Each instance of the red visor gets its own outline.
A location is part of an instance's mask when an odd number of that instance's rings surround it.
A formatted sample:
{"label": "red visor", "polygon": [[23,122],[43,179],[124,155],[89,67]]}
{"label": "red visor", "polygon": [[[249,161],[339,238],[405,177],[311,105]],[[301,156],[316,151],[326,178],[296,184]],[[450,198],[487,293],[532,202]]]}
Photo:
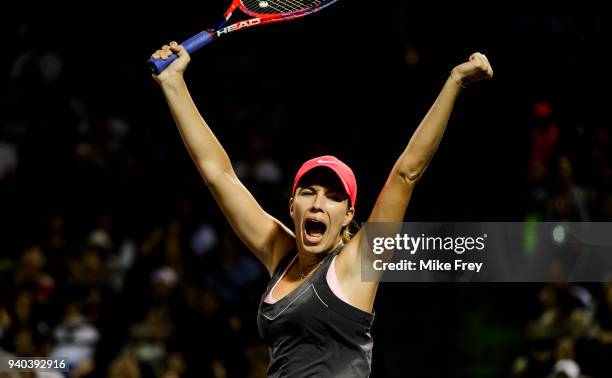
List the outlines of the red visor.
{"label": "red visor", "polygon": [[335,157],[330,155],[326,155],[311,159],[305,162],[298,171],[295,177],[292,192],[292,196],[294,195],[298,182],[306,173],[315,168],[320,167],[327,167],[334,171],[340,180],[351,201],[351,206],[355,206],[357,191],[357,186],[355,177],[351,168],[347,165]]}

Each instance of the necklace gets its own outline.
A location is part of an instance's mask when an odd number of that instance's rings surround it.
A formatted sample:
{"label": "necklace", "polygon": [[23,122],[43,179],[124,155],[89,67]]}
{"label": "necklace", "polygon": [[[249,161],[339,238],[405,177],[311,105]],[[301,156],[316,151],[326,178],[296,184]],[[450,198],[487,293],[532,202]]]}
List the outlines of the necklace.
{"label": "necklace", "polygon": [[304,280],[308,275],[311,272],[320,266],[324,261],[324,258],[322,261],[312,268],[306,271],[305,273],[301,271],[299,271],[299,264],[296,264],[299,272],[300,274],[300,280]]}
{"label": "necklace", "polygon": [[[300,280],[304,280],[308,275],[311,272],[317,268],[325,261],[325,256],[318,264],[304,273],[305,272],[300,271],[299,267],[299,263],[296,263],[296,266],[299,272],[300,276]],[[344,246],[344,242],[340,241],[337,246],[336,249],[339,247]]]}

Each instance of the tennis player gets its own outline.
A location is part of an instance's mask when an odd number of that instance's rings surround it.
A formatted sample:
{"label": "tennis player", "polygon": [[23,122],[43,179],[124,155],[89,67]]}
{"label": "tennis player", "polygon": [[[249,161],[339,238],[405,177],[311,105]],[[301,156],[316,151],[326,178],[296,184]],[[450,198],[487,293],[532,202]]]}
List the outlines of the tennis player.
{"label": "tennis player", "polygon": [[[227,154],[195,106],[182,76],[190,61],[188,53],[174,41],[155,52],[151,57],[166,59],[174,53],[179,57],[154,79],[160,84],[184,143],[202,177],[235,232],[268,270],[271,280],[261,300],[258,315],[258,328],[269,349],[268,377],[367,377],[370,373],[373,341],[370,331],[373,320],[373,308],[378,282],[361,282],[360,230],[352,239],[348,230],[354,216],[357,193],[357,184],[352,169],[334,156],[320,156],[305,162],[296,174],[289,204],[289,210],[293,223],[293,231],[264,211],[237,177]],[[454,104],[462,89],[473,82],[492,77],[493,71],[485,55],[474,52],[469,60],[453,68],[436,100],[416,130],[391,171],[368,218],[368,222],[402,222],[413,190],[429,164],[441,140]]]}

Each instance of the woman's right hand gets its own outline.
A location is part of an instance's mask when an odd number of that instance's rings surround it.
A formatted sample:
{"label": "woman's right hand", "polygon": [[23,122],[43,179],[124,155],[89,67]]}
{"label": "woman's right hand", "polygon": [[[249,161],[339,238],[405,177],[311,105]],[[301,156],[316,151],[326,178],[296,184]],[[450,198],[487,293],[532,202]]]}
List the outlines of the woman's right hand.
{"label": "woman's right hand", "polygon": [[167,60],[172,54],[176,54],[177,56],[176,60],[171,63],[167,68],[157,75],[153,74],[153,78],[159,83],[162,84],[166,81],[181,78],[190,61],[190,56],[183,46],[172,40],[168,45],[163,46],[150,56],[153,58]]}

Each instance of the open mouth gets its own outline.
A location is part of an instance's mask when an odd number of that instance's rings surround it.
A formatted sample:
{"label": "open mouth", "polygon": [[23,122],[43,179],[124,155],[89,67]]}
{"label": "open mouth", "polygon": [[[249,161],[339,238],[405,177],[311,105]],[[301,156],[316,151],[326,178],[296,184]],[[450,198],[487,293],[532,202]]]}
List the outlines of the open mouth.
{"label": "open mouth", "polygon": [[307,235],[308,236],[312,238],[319,238],[325,233],[327,226],[323,223],[319,221],[312,219],[308,219],[305,223],[305,231]]}

